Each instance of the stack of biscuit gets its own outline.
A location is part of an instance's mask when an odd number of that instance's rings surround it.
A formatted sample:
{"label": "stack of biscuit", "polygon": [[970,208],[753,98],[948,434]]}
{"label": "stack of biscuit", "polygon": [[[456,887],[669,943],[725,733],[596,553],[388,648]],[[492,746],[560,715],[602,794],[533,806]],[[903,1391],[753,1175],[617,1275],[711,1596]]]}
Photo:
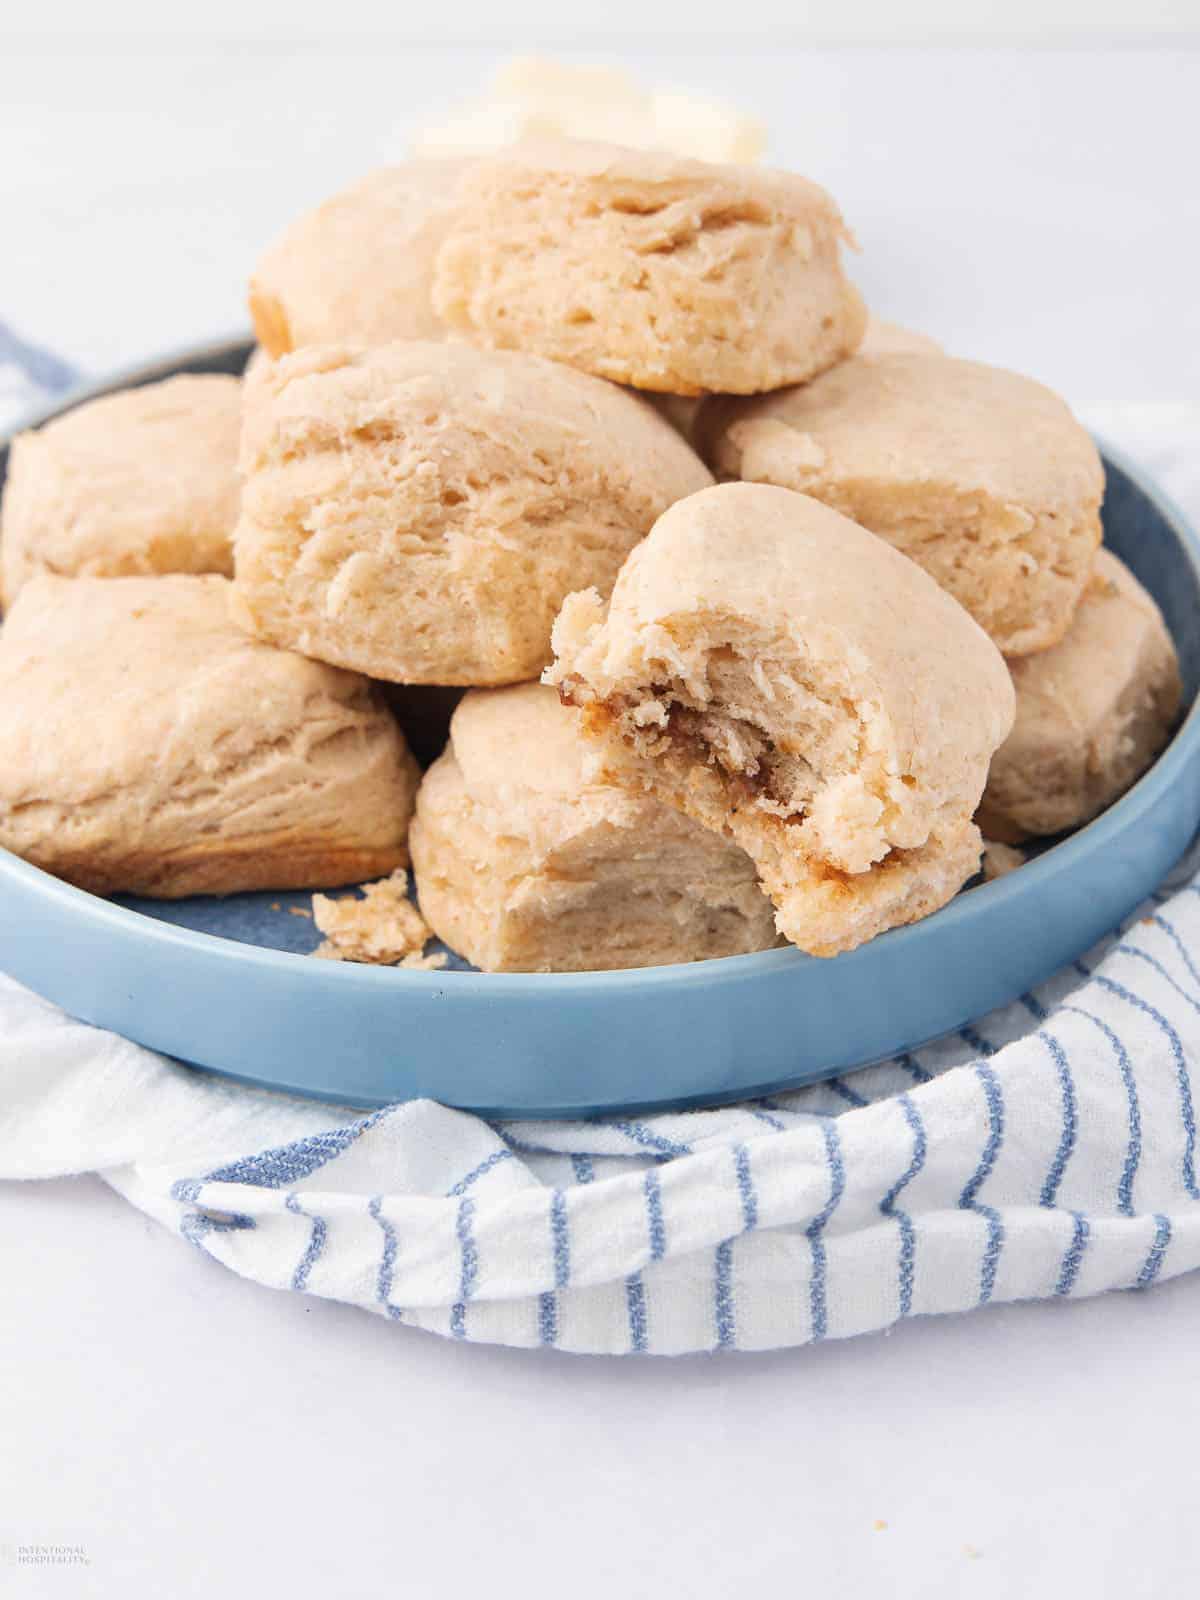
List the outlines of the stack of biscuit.
{"label": "stack of biscuit", "polygon": [[[1175,652],[1155,603],[1101,542],[1102,464],[1062,400],[1027,377],[948,356],[929,338],[871,319],[843,267],[849,232],[828,193],[792,173],[559,138],[385,169],[299,220],[257,265],[249,298],[260,349],[245,379],[179,378],[94,401],[14,442],[1,523],[0,843],[84,888],[166,896],[353,884],[413,865],[421,917],[400,916],[391,888],[354,911],[350,958],[418,962],[429,931],[484,971],[600,970],[745,954],[783,941],[830,957],[941,907],[979,872],[983,836],[1009,845],[1079,826],[1132,784],[1167,742],[1181,694]],[[388,937],[370,938],[370,906],[388,904]],[[431,714],[458,700],[446,733],[430,740]],[[400,724],[432,761],[421,778]]]}

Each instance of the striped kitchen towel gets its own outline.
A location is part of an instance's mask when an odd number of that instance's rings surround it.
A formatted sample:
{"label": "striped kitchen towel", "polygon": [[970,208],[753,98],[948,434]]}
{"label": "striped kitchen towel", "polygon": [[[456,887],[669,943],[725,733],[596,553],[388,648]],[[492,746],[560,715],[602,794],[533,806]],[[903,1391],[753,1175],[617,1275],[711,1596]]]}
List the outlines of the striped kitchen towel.
{"label": "striped kitchen towel", "polygon": [[[1193,1075],[1200,1063],[1200,846],[1122,930],[1033,993],[954,1036],[890,1062],[804,1091],[721,1110],[583,1123],[490,1123],[427,1101],[404,1104],[365,1116],[212,1079],[66,1016],[9,980],[0,978],[0,1178],[33,1178],[96,1170],[133,1204],[233,1271],[270,1287],[325,1296],[456,1339],[611,1353],[773,1348],[881,1329],[903,1318],[1023,1298],[1078,1297],[1116,1288],[1142,1288],[1200,1265],[1200,1216]],[[1197,507],[1195,417],[1175,418],[1171,448],[1163,416],[1105,416],[1110,435],[1153,461],[1159,477]]]}
{"label": "striped kitchen towel", "polygon": [[4,323],[0,321],[0,434],[22,417],[49,403],[80,380],[77,370],[57,356],[22,339]]}

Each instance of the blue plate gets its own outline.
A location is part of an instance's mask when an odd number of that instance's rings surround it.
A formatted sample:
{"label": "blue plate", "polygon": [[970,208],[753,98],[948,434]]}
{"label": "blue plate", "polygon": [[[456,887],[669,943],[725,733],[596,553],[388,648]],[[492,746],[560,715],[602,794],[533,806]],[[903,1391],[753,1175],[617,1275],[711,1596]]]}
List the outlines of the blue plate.
{"label": "blue plate", "polygon": [[[614,973],[491,976],[466,969],[432,973],[313,961],[305,953],[317,940],[311,922],[287,911],[307,904],[307,896],[273,895],[120,904],[92,897],[0,850],[0,967],[72,1013],[198,1066],[262,1085],[367,1107],[421,1095],[492,1116],[556,1117],[713,1104],[796,1086],[913,1048],[1015,998],[1087,949],[1132,910],[1180,858],[1200,822],[1200,540],[1170,503],[1115,453],[1107,449],[1106,539],[1160,603],[1180,651],[1188,713],[1173,742],[1148,774],[1102,817],[999,881],[967,889],[938,914],[830,961],[817,961],[790,949],[687,965]],[[126,374],[88,395],[185,371],[240,371],[250,347],[227,343]],[[80,394],[33,424],[88,397]]]}

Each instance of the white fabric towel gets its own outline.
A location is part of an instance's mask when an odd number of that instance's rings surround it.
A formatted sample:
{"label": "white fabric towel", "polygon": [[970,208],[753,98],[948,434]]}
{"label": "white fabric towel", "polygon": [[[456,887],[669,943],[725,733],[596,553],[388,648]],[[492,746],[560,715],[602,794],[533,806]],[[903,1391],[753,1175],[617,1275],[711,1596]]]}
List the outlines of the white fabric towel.
{"label": "white fabric towel", "polygon": [[[1192,1073],[1200,1058],[1200,857],[1196,849],[1124,930],[1020,1002],[931,1047],[821,1086],[731,1109],[589,1123],[488,1123],[425,1101],[364,1115],[227,1084],[70,1019],[7,979],[0,979],[0,1178],[34,1178],[95,1170],[134,1204],[234,1271],[267,1286],[328,1296],[449,1337],[587,1352],[675,1353],[720,1348],[763,1349],[881,1329],[904,1317],[1030,1297],[1078,1296],[1148,1285],[1200,1265],[1200,1215]],[[1196,414],[1143,409],[1088,418],[1149,463],[1175,496],[1200,512]]]}

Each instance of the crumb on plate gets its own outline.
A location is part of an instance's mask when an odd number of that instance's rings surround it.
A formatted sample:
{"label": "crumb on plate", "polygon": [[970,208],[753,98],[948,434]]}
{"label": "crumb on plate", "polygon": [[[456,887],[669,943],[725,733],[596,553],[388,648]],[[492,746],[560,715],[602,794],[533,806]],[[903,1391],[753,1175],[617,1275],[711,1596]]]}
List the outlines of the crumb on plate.
{"label": "crumb on plate", "polygon": [[433,933],[407,896],[407,877],[402,871],[364,887],[361,897],[351,896],[338,899],[318,893],[313,896],[312,915],[325,940],[315,953],[319,958],[433,970],[445,965],[445,955],[425,957],[422,953]]}

